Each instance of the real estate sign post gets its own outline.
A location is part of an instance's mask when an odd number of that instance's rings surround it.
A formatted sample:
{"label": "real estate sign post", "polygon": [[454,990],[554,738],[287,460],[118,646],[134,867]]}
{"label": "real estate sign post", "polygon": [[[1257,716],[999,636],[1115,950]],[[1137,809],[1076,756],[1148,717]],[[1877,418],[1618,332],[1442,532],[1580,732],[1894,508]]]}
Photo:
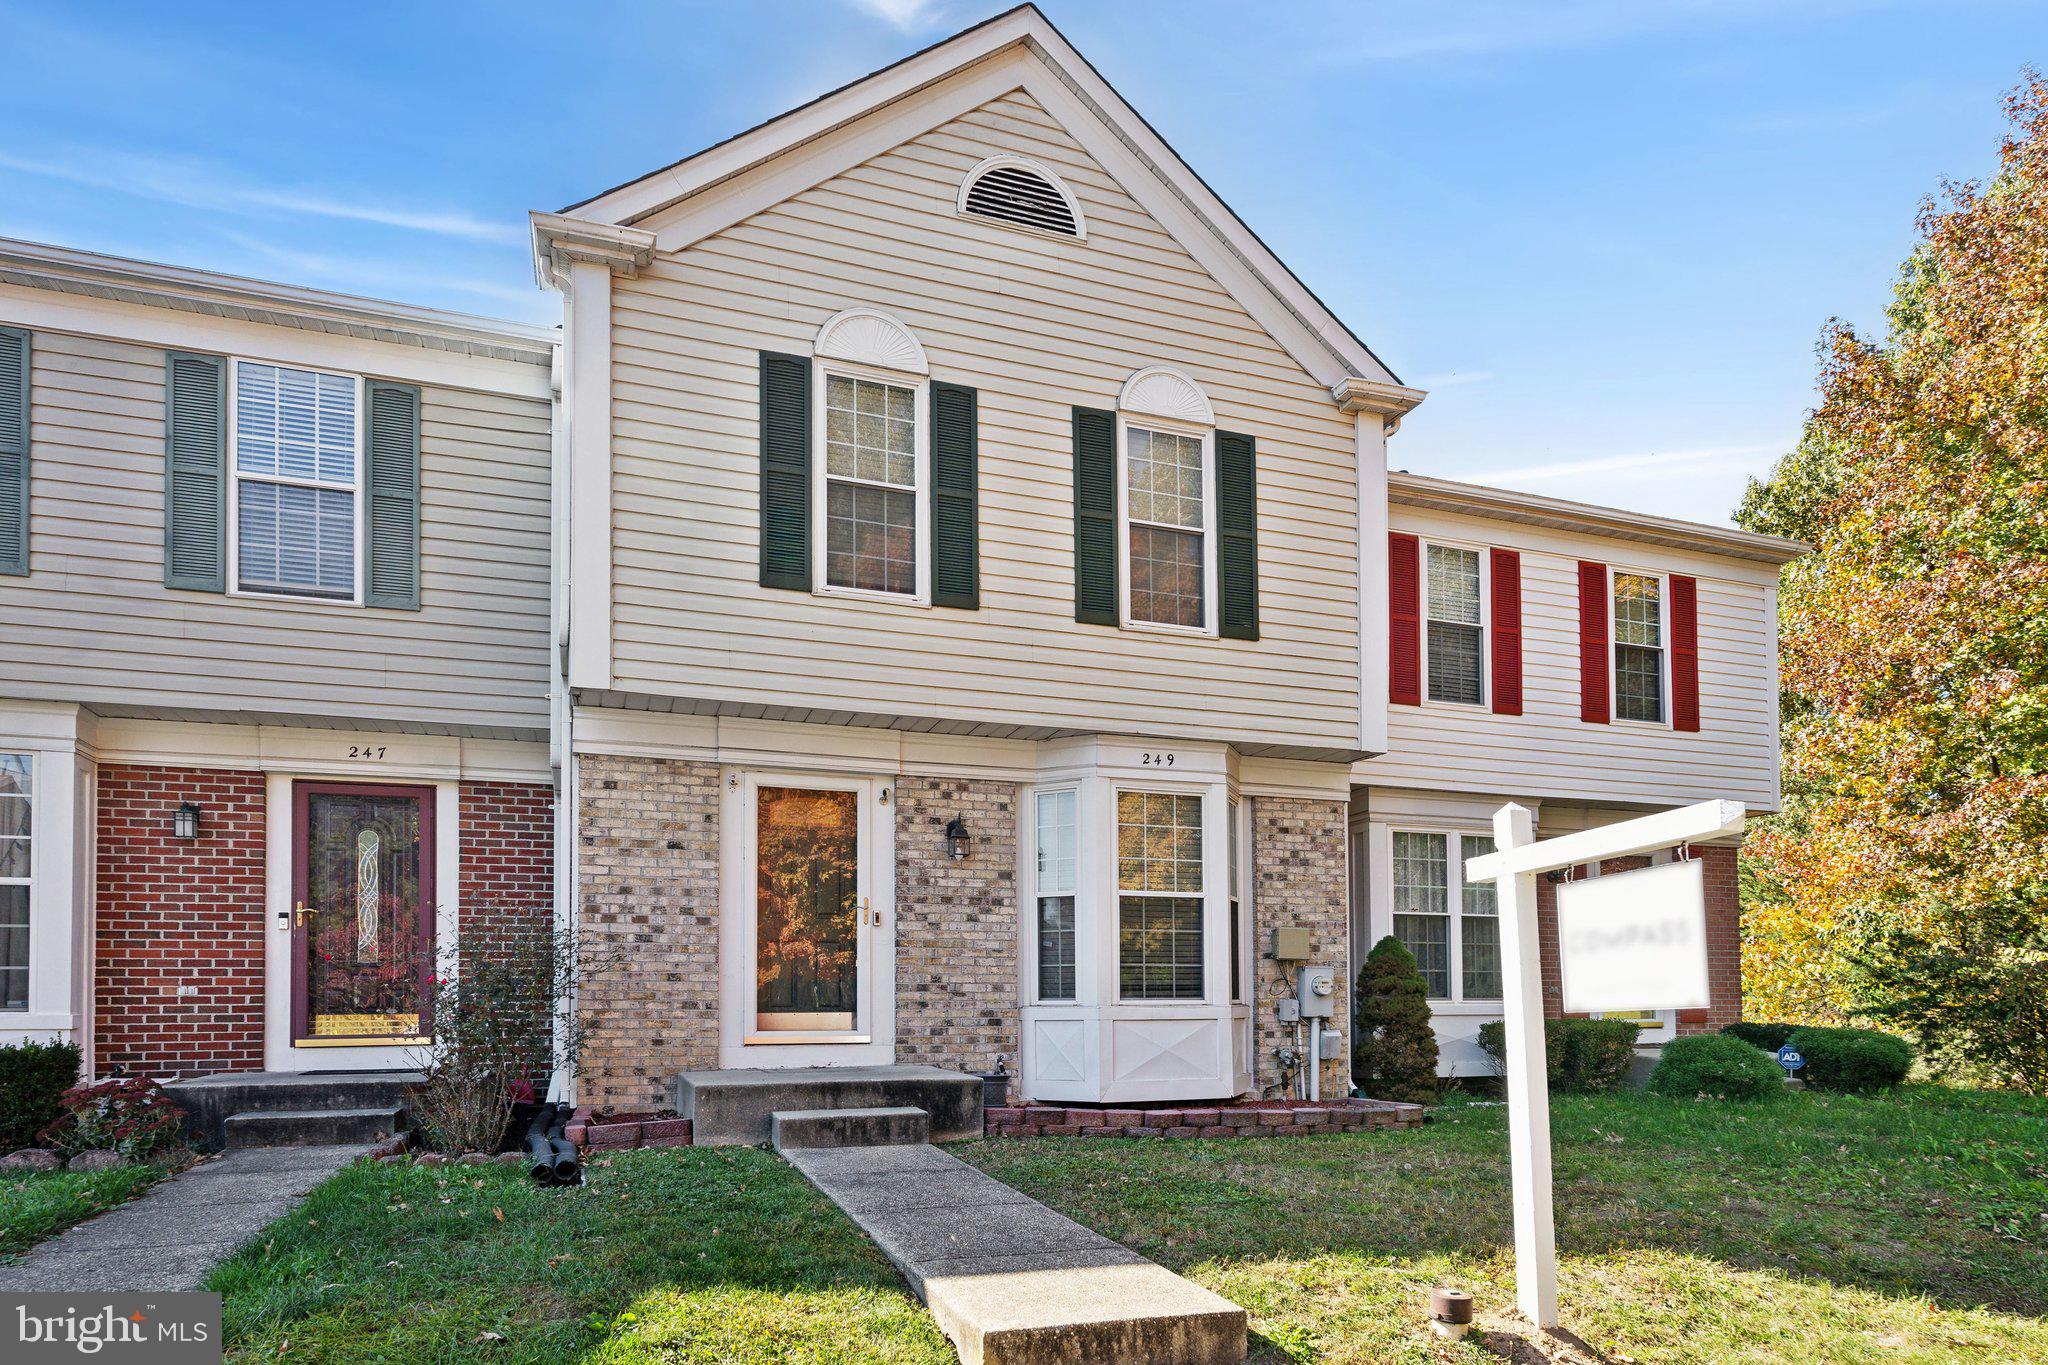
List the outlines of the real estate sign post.
{"label": "real estate sign post", "polygon": [[[1558,1325],[1553,1185],[1536,884],[1538,873],[1664,850],[1741,831],[1745,807],[1735,802],[1711,801],[1541,842],[1534,839],[1532,812],[1512,803],[1495,813],[1496,852],[1466,862],[1467,881],[1495,881],[1504,961],[1504,1016],[1518,1307],[1537,1327],[1550,1330]],[[1699,864],[1687,861],[1580,883],[1559,899],[1560,960],[1565,1009],[1575,1011],[1697,1008],[1707,1004],[1703,880]]]}

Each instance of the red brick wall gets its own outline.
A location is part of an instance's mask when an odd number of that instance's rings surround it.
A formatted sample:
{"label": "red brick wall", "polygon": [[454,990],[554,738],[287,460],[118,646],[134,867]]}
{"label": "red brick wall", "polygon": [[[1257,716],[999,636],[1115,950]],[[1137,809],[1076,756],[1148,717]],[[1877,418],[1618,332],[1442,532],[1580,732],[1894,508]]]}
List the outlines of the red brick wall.
{"label": "red brick wall", "polygon": [[[96,1064],[98,1072],[164,1076],[261,1068],[263,1055],[265,844],[264,778],[261,773],[108,765],[99,769],[95,975]],[[203,807],[201,835],[190,842],[171,838],[172,813],[185,800]],[[197,987],[194,995],[179,996],[180,986]]]}
{"label": "red brick wall", "polygon": [[[1741,1018],[1739,920],[1735,847],[1695,846],[1690,851],[1704,863],[1711,1006],[1705,1011],[1681,1011],[1676,1031],[1680,1036],[1714,1031]],[[1546,1017],[1558,1017],[1562,1014],[1555,889],[1544,875],[1537,878],[1537,902]],[[1603,873],[1614,873],[1646,866],[1646,858],[1609,859],[1602,863]]]}
{"label": "red brick wall", "polygon": [[515,943],[522,937],[546,933],[552,928],[554,793],[547,784],[500,782],[464,782],[459,792],[461,941],[464,948]]}

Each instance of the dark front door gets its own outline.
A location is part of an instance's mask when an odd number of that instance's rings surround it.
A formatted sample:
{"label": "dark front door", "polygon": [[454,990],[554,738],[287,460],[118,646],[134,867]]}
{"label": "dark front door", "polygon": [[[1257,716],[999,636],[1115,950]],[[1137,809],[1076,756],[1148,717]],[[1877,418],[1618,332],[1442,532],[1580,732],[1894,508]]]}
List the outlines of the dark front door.
{"label": "dark front door", "polygon": [[428,1037],[435,929],[433,788],[301,781],[294,786],[293,1040],[304,1047],[420,1042]]}

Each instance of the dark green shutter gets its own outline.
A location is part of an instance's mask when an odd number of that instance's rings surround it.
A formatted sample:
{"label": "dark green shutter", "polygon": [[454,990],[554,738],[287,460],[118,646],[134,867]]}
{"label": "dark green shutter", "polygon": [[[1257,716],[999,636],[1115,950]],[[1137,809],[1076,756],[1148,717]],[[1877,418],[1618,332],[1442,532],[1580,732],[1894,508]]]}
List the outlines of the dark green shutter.
{"label": "dark green shutter", "polygon": [[226,445],[226,362],[220,357],[173,352],[167,355],[165,558],[165,583],[172,588],[219,592],[225,589]]}
{"label": "dark green shutter", "polygon": [[1084,623],[1119,626],[1115,420],[1112,412],[1075,407],[1073,414],[1075,533],[1076,621]]}
{"label": "dark green shutter", "polygon": [[1257,565],[1256,444],[1250,435],[1218,431],[1214,437],[1218,543],[1219,633],[1224,638],[1256,640],[1259,636]]}
{"label": "dark green shutter", "polygon": [[760,584],[765,587],[810,591],[812,585],[810,555],[810,360],[806,357],[768,352],[760,352],[761,525]]}
{"label": "dark green shutter", "polygon": [[25,576],[28,572],[29,513],[30,337],[26,331],[0,328],[0,574]]}
{"label": "dark green shutter", "polygon": [[931,385],[933,498],[931,543],[932,551],[931,589],[934,606],[978,609],[978,394],[974,388],[936,382]]}
{"label": "dark green shutter", "polygon": [[417,611],[420,606],[419,528],[420,510],[420,391],[413,387],[374,380],[366,382],[366,438],[367,500],[365,605]]}

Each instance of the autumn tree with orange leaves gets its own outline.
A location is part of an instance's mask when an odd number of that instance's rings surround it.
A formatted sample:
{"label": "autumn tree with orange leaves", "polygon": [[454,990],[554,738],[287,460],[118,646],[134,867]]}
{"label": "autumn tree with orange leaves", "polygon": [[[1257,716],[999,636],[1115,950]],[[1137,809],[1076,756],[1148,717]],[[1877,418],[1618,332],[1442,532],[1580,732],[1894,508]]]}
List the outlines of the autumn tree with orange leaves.
{"label": "autumn tree with orange leaves", "polygon": [[2048,82],[2032,74],[2008,99],[2011,128],[1989,185],[1953,185],[1920,212],[1921,244],[1904,270],[1882,342],[1833,322],[1823,339],[1822,397],[1799,449],[1747,493],[1738,522],[1810,541],[1813,553],[1788,567],[1781,588],[1787,802],[1752,838],[1745,853],[1744,986],[1752,1016],[1822,1020],[1862,1016],[1909,1029],[1936,1059],[1991,1082],[2048,1094]]}

